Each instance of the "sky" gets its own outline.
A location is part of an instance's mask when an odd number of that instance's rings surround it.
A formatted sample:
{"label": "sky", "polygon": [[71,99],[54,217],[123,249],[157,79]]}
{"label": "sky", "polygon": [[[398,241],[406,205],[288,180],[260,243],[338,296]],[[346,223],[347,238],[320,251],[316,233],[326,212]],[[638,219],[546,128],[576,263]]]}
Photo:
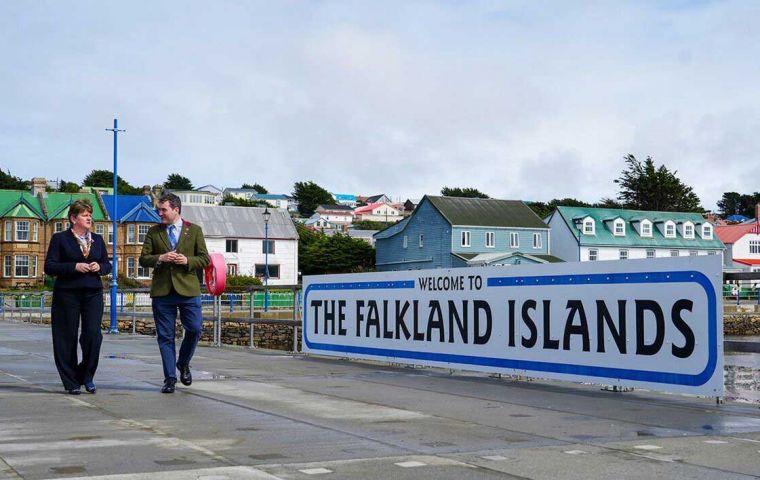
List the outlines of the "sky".
{"label": "sky", "polygon": [[673,171],[700,196],[704,207],[713,210],[724,191],[749,193],[760,190],[760,94],[760,2],[752,1],[381,1],[186,1],[72,2],[6,0],[0,3],[0,168],[27,180],[35,176],[79,182],[92,170],[113,168],[113,118],[119,118],[119,176],[136,186],[162,183],[170,173],[181,173],[198,186],[211,183],[221,188],[258,182],[274,193],[291,193],[296,181],[314,181],[333,193],[384,194],[402,200],[440,192],[441,187],[474,187],[496,198],[542,201],[569,196],[591,202],[614,196],[627,153],[642,160],[649,156]]}

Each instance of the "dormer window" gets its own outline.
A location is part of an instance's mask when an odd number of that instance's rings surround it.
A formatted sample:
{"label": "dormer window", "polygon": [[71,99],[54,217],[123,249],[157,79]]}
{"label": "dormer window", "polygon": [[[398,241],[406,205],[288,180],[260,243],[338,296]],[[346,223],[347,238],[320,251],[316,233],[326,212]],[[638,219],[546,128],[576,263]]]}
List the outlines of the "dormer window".
{"label": "dormer window", "polygon": [[676,236],[676,226],[674,222],[672,221],[667,221],[664,226],[665,228],[665,237],[668,238],[675,238]]}
{"label": "dormer window", "polygon": [[624,236],[625,234],[625,222],[621,219],[616,219],[613,224],[613,232],[615,236]]}
{"label": "dormer window", "polygon": [[683,234],[684,238],[689,239],[693,239],[694,237],[694,224],[690,222],[685,222],[683,226]]}
{"label": "dormer window", "polygon": [[713,238],[713,230],[712,225],[708,224],[710,223],[704,223],[702,227],[702,233],[701,235],[703,239],[710,240]]}
{"label": "dormer window", "polygon": [[587,218],[583,220],[583,234],[590,235],[595,235],[595,223],[593,219],[591,218]]}
{"label": "dormer window", "polygon": [[652,237],[652,223],[648,220],[643,220],[640,225],[640,233],[641,237]]}

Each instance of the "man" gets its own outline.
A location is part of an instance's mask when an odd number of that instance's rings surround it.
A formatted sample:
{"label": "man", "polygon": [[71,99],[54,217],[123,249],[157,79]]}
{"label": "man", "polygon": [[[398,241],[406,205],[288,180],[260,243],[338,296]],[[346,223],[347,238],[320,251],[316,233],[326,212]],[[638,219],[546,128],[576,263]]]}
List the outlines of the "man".
{"label": "man", "polygon": [[[210,262],[201,227],[181,219],[181,200],[176,194],[163,194],[158,203],[158,212],[162,223],[150,228],[145,238],[139,262],[142,267],[154,267],[150,294],[164,374],[162,393],[174,393],[176,381],[175,369],[180,371],[180,381],[187,386],[192,383],[190,362],[201,335],[202,323],[201,295],[199,274]],[[178,311],[185,335],[180,348],[179,357],[175,355],[176,320]]]}

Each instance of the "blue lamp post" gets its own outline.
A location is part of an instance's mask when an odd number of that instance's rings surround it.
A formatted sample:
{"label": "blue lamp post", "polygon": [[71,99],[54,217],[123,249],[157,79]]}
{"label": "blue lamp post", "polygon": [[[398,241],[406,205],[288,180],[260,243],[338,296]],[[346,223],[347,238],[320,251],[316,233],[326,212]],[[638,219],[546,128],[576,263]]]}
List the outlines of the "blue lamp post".
{"label": "blue lamp post", "polygon": [[268,262],[269,245],[268,238],[268,223],[271,216],[271,212],[269,212],[268,208],[266,208],[262,215],[264,219],[265,225],[265,240],[264,244],[265,258],[265,270],[264,274],[265,286],[264,311],[268,313],[268,281],[269,277]]}
{"label": "blue lamp post", "polygon": [[114,118],[114,125],[112,129],[106,129],[106,131],[112,131],[114,136],[113,157],[113,218],[112,231],[113,235],[112,248],[112,270],[111,275],[112,279],[110,287],[110,321],[109,334],[118,334],[117,311],[117,292],[118,286],[117,279],[118,275],[117,268],[117,206],[118,202],[117,169],[117,138],[119,132],[125,132],[125,130],[118,129],[118,120]]}

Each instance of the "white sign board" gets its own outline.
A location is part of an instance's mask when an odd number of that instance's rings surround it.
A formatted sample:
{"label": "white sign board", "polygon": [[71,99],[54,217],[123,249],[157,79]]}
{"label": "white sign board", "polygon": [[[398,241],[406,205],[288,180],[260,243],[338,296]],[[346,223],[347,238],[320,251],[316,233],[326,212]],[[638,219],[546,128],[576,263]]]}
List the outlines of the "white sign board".
{"label": "white sign board", "polygon": [[304,277],[303,334],[305,352],[311,353],[550,378],[716,396],[723,394],[722,276],[721,256],[697,256],[676,258],[405,271],[361,274],[314,276]]}

